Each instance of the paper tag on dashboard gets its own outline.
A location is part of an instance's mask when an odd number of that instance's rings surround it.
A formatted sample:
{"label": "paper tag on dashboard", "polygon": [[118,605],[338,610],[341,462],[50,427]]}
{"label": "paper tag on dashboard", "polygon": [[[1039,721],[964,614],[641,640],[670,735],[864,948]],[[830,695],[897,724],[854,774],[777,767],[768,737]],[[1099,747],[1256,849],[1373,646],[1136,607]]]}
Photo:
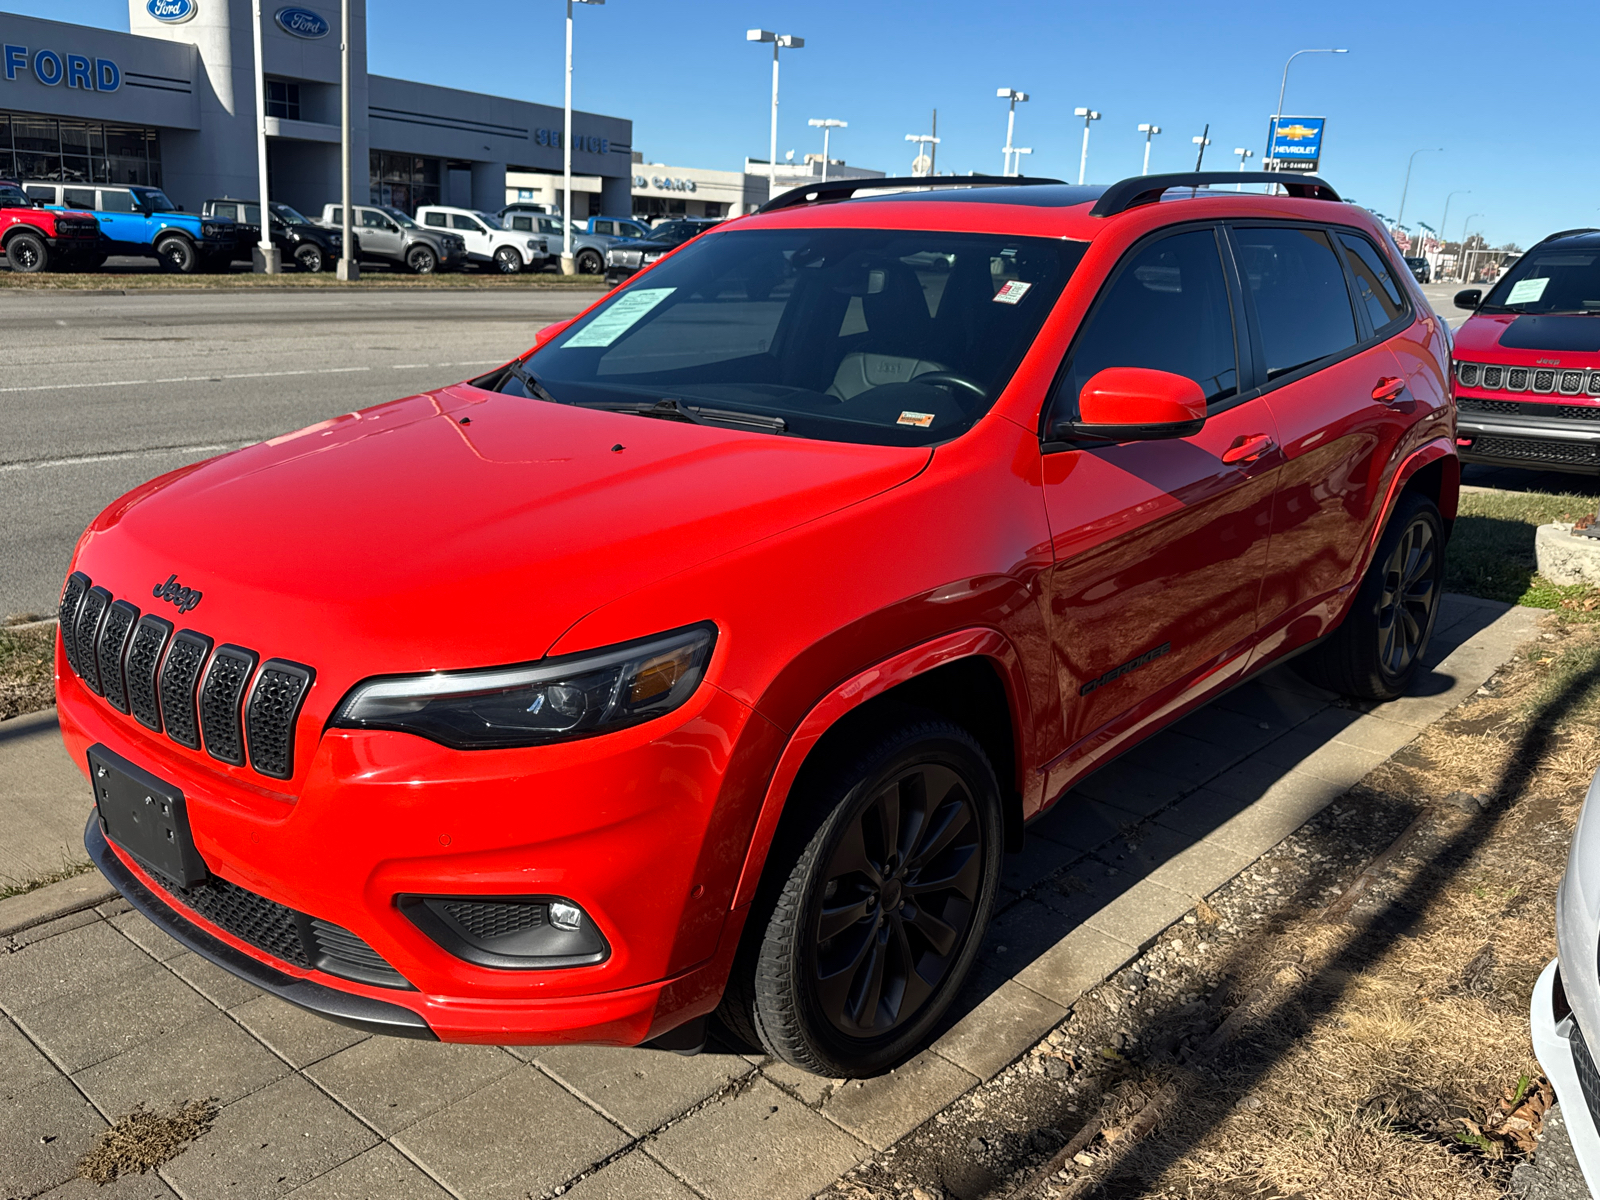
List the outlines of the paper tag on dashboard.
{"label": "paper tag on dashboard", "polygon": [[897,424],[924,428],[929,427],[934,419],[934,414],[909,411],[902,411],[897,420]]}
{"label": "paper tag on dashboard", "polygon": [[1018,303],[1032,287],[1031,283],[1019,280],[1012,280],[1005,283],[993,297],[994,301],[1013,305]]}
{"label": "paper tag on dashboard", "polygon": [[1549,282],[1548,278],[1523,279],[1513,285],[1506,300],[1507,305],[1536,302],[1540,299]]}

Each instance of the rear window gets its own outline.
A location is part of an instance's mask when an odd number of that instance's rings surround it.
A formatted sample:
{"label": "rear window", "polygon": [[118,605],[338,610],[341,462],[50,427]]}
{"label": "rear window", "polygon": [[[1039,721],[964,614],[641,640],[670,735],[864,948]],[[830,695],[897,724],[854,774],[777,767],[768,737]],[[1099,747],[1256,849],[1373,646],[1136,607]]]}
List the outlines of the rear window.
{"label": "rear window", "polygon": [[1531,250],[1512,266],[1490,292],[1480,310],[1543,314],[1600,312],[1600,250],[1586,247],[1563,248],[1553,247]]}
{"label": "rear window", "polygon": [[1398,284],[1392,277],[1386,262],[1370,241],[1356,234],[1341,233],[1337,236],[1345,249],[1348,263],[1355,282],[1357,300],[1364,308],[1374,331],[1380,331],[1403,314],[1405,307]]}
{"label": "rear window", "polygon": [[130,191],[119,189],[101,189],[99,207],[101,211],[117,213],[131,213],[135,211],[134,197]]}
{"label": "rear window", "polygon": [[1256,310],[1269,380],[1337,354],[1358,344],[1357,328],[1343,269],[1326,235],[1321,231],[1283,227],[1235,229],[1234,234],[1241,269]]}
{"label": "rear window", "polygon": [[48,204],[55,204],[56,190],[53,185],[25,185],[24,190],[26,195],[32,200],[41,201]]}
{"label": "rear window", "polygon": [[427,226],[432,227],[443,228],[447,227],[447,219],[446,214],[438,212],[428,212],[424,214],[424,221]]}
{"label": "rear window", "polygon": [[93,209],[95,205],[95,190],[91,188],[78,188],[68,187],[63,189],[63,203],[66,207],[82,209]]}

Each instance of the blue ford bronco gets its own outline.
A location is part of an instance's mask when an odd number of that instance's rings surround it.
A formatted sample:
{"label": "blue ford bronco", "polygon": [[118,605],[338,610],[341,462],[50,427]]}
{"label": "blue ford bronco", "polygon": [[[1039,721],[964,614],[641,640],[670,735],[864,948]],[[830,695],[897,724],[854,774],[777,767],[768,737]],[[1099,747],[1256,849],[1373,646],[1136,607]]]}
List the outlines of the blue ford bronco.
{"label": "blue ford bronco", "polygon": [[97,252],[83,263],[86,269],[95,269],[111,255],[155,258],[165,270],[188,275],[200,270],[228,271],[238,237],[236,222],[184,213],[160,188],[133,185],[123,186],[79,184],[29,180],[24,182],[24,191],[34,203],[50,208],[92,211],[99,221],[100,241]]}

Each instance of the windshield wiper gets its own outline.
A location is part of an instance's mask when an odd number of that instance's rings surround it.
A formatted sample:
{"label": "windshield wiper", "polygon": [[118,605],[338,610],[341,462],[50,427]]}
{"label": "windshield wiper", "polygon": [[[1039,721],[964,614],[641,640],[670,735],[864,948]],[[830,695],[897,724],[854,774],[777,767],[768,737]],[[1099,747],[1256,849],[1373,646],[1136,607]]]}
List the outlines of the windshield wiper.
{"label": "windshield wiper", "polygon": [[541,382],[518,361],[513,361],[506,369],[508,373],[518,379],[527,391],[536,398],[553,403],[565,403],[558,400],[543,386]]}
{"label": "windshield wiper", "polygon": [[781,433],[787,432],[787,422],[781,417],[736,411],[684,406],[677,398],[667,397],[652,404],[609,401],[580,402],[578,406],[697,424],[735,425]]}

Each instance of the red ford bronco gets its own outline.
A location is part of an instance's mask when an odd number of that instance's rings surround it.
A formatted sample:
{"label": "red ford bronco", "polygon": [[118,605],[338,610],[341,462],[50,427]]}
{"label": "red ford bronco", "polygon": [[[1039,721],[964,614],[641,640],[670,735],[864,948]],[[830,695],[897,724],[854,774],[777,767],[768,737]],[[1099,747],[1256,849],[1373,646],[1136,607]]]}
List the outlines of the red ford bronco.
{"label": "red ford bronco", "polygon": [[16,182],[0,180],[0,246],[11,269],[23,273],[42,271],[51,266],[72,266],[88,261],[95,255],[99,241],[99,225],[93,214],[76,211],[57,211],[36,207]]}

